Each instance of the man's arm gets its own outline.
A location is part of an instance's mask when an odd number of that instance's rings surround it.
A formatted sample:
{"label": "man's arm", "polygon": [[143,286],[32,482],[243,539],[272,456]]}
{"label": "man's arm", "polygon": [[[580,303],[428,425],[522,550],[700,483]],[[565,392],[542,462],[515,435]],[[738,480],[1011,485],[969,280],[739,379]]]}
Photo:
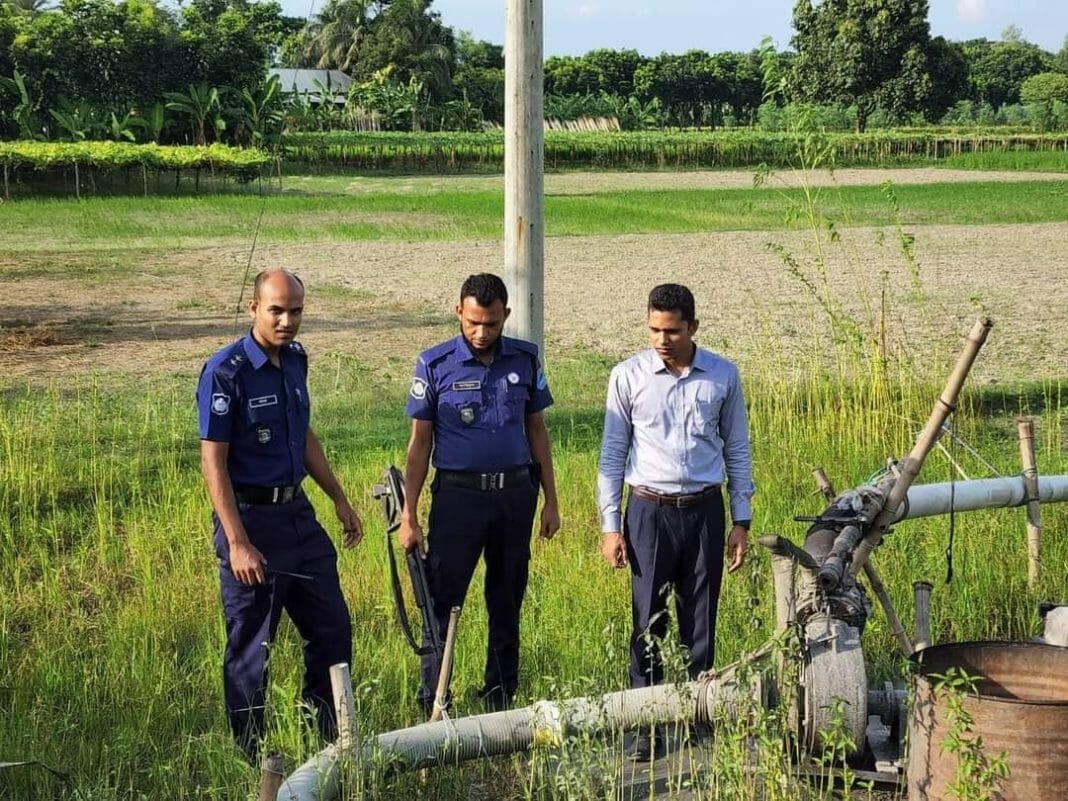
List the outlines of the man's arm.
{"label": "man's arm", "polygon": [[539,411],[525,416],[525,429],[533,460],[540,467],[540,482],[545,497],[540,521],[539,535],[545,539],[551,539],[560,528],[558,501],[552,457],[550,436],[543,413]]}
{"label": "man's arm", "polygon": [[623,482],[631,444],[632,430],[630,398],[621,371],[618,367],[612,371],[609,379],[597,482],[597,488],[602,530],[601,551],[606,560],[613,568],[624,568],[627,564],[626,548],[622,532],[622,502]]}
{"label": "man's arm", "polygon": [[425,550],[424,533],[419,522],[418,513],[419,499],[427,477],[433,441],[433,420],[413,419],[411,434],[407,450],[405,464],[405,502],[402,511],[398,538],[403,548],[409,552],[414,549]]}
{"label": "man's arm", "polygon": [[266,559],[251,543],[239,514],[232,484],[226,467],[230,443],[201,439],[201,468],[210,499],[221,524],[229,546],[229,557],[232,574],[243,584],[260,584],[265,581]]}
{"label": "man's arm", "polygon": [[723,443],[723,455],[728,484],[732,525],[727,541],[728,563],[728,573],[737,570],[744,562],[747,545],[749,522],[752,518],[751,499],[754,493],[754,487],[751,476],[751,453],[749,440],[747,411],[740,376],[736,373],[721,408],[720,417],[720,432]]}
{"label": "man's arm", "polygon": [[358,544],[363,536],[362,524],[358,515],[349,502],[343,489],[332,470],[320,442],[310,428],[307,432],[304,459],[308,473],[334,503],[337,516],[342,523],[344,536],[344,547],[351,548]]}

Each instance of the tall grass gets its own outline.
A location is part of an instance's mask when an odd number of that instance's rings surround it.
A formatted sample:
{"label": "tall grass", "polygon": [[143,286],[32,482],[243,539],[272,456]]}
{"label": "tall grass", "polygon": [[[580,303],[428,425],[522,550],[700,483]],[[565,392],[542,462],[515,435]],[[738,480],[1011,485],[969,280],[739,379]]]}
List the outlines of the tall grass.
{"label": "tall grass", "polygon": [[[0,753],[5,760],[38,759],[68,772],[80,798],[239,798],[255,779],[229,744],[222,712],[219,667],[223,639],[215,563],[209,541],[208,506],[198,473],[191,375],[120,386],[82,377],[44,392],[9,387],[0,398],[0,552],[5,592],[0,599],[0,677],[7,725],[0,728]],[[599,558],[594,481],[606,360],[574,354],[553,360],[553,380],[558,402],[551,415],[565,526],[558,540],[536,545],[524,622],[522,698],[597,693],[626,685],[627,580],[604,566]],[[758,494],[754,530],[803,535],[793,516],[818,512],[809,477],[812,466],[824,465],[841,488],[861,482],[890,456],[904,453],[938,388],[910,371],[837,380],[822,368],[790,381],[757,363],[747,367]],[[399,462],[405,439],[402,379],[367,380],[367,371],[351,360],[340,372],[321,363],[313,373],[317,427],[347,487],[362,508],[369,535],[358,551],[341,554],[343,586],[355,620],[355,674],[361,728],[366,732],[394,729],[419,719],[413,696],[418,667],[394,628],[386,587],[382,524],[367,491],[387,462]],[[953,584],[936,584],[933,628],[939,640],[1025,636],[1033,632],[1036,599],[1061,596],[1061,576],[1048,569],[1036,594],[1027,591],[1023,520],[1009,509],[959,516]],[[957,415],[956,428],[1005,474],[1018,472],[1010,431],[1014,413],[1025,410],[1039,416],[1040,469],[1065,472],[1060,386],[1044,385],[992,396],[972,389]],[[764,641],[772,627],[768,559],[754,552],[747,570],[727,580],[721,606],[717,662],[724,663]],[[946,520],[904,523],[874,555],[903,617],[910,617],[912,579],[940,579],[945,572]],[[425,792],[460,799],[481,785],[521,796],[573,798],[581,778],[564,770],[546,785],[536,756],[531,763],[509,761],[433,773]],[[270,743],[294,757],[315,746],[304,741],[298,713],[300,646],[292,629],[284,628],[272,658]],[[475,579],[457,654],[456,687],[474,686],[480,674],[486,622]],[[62,785],[48,774],[28,768],[0,773],[0,797],[20,798],[62,796]],[[898,669],[892,637],[878,614],[864,637],[875,676]],[[1052,567],[1068,559],[1063,538],[1047,537],[1045,564]],[[402,779],[375,789],[385,797],[405,797],[415,779]],[[1065,525],[1065,511],[1048,506],[1043,514],[1050,533]],[[935,453],[925,479],[946,479],[949,464]],[[596,753],[591,745],[561,759],[571,765]],[[620,757],[612,750],[598,757],[616,771]],[[329,506],[312,493],[330,528]]]}

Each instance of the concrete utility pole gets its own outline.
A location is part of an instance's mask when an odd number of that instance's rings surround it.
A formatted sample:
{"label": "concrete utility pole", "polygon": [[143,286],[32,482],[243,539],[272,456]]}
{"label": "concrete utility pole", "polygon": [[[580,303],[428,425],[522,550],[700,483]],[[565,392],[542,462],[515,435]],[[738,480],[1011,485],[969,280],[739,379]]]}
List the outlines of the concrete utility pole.
{"label": "concrete utility pole", "polygon": [[542,210],[544,157],[543,150],[543,0],[507,0],[505,51],[505,159],[504,269],[511,305],[510,327],[512,335],[534,342],[544,351],[543,271],[544,257],[544,230]]}

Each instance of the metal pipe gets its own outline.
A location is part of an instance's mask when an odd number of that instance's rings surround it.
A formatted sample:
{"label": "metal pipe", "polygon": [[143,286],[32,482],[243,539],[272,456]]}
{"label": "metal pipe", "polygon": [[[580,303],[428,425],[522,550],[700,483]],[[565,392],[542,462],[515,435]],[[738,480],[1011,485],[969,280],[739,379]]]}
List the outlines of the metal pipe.
{"label": "metal pipe", "polygon": [[786,630],[794,621],[796,617],[796,601],[794,575],[794,560],[788,555],[773,553],[771,557],[776,613],[776,631],[780,633]]}
{"label": "metal pipe", "polygon": [[[1029,496],[1022,476],[1014,476],[953,483],[947,482],[914,486],[910,488],[905,503],[897,508],[893,517],[893,522],[945,514],[952,510],[958,512],[1021,506],[1027,502]],[[1068,501],[1068,475],[1041,476],[1037,480],[1037,498],[1040,503],[1063,502]]]}
{"label": "metal pipe", "polygon": [[886,497],[882,509],[873,521],[854,555],[852,570],[854,575],[858,574],[893,521],[895,511],[903,502],[912,484],[922,468],[924,460],[939,438],[946,420],[955,409],[961,388],[981,347],[984,343],[993,324],[987,317],[981,317],[976,322],[936,405],[910,453],[897,464],[898,476]]}
{"label": "metal pipe", "polygon": [[859,526],[853,525],[845,525],[835,538],[830,551],[820,567],[817,577],[820,585],[824,592],[832,592],[840,585],[848,567],[853,552],[863,535]]}
{"label": "metal pipe", "polygon": [[423,724],[366,738],[361,748],[346,751],[330,744],[285,779],[277,795],[277,801],[334,801],[340,793],[340,760],[353,758],[369,765],[373,759],[398,772],[529,750],[534,745],[558,745],[571,732],[595,733],[613,730],[624,731],[670,721],[691,722],[699,717],[713,721],[726,709],[735,709],[745,696],[763,691],[759,672],[747,673],[747,684],[741,684],[733,671],[727,670],[718,675],[680,685],[660,685],[559,702],[540,701],[525,708]]}
{"label": "metal pipe", "polygon": [[915,622],[916,636],[915,651],[923,650],[931,645],[930,622],[930,599],[933,585],[926,581],[916,581],[913,586],[914,592]]}
{"label": "metal pipe", "polygon": [[338,743],[343,748],[349,748],[353,744],[356,730],[354,701],[349,663],[338,663],[330,667],[329,671],[338,731]]}

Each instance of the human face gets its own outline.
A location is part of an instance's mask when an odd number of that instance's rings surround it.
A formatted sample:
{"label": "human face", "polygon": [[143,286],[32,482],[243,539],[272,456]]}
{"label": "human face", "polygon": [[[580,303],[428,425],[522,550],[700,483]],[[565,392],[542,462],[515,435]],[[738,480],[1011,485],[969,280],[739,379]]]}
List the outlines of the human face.
{"label": "human face", "polygon": [[698,321],[684,321],[678,311],[662,311],[654,309],[648,312],[647,323],[651,346],[668,366],[686,367],[691,363],[694,349],[693,337],[698,327]]}
{"label": "human face", "polygon": [[303,289],[293,277],[285,273],[279,272],[270,276],[262,283],[259,296],[250,302],[249,311],[253,321],[253,336],[268,352],[275,352],[283,346],[295,340],[302,320],[304,293]]}
{"label": "human face", "polygon": [[494,349],[502,333],[504,324],[510,313],[510,309],[506,308],[500,300],[496,300],[487,307],[480,306],[474,297],[466,296],[456,308],[456,313],[460,322],[462,334],[477,355],[486,355]]}

